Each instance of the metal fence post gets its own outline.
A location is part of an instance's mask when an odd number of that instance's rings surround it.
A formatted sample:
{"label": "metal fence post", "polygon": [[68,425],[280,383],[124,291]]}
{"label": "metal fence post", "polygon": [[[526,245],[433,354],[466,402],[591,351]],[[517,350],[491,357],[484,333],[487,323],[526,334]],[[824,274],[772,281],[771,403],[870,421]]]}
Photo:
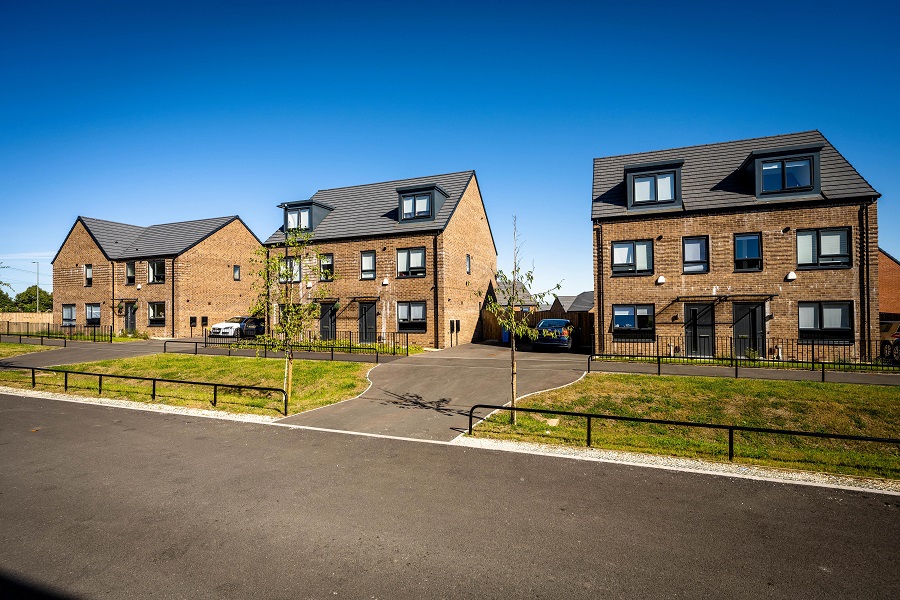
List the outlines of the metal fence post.
{"label": "metal fence post", "polygon": [[661,377],[661,356],[659,355],[658,348],[657,349],[657,358],[656,356],[657,362],[657,375]]}
{"label": "metal fence post", "polygon": [[587,416],[587,447],[592,447],[592,420],[591,416]]}
{"label": "metal fence post", "polygon": [[98,374],[98,395],[102,395],[102,382],[103,378],[102,374]]}
{"label": "metal fence post", "polygon": [[217,400],[217,390],[218,386],[214,384],[213,387],[213,393],[214,391],[213,398],[213,403],[212,401],[213,406],[216,406]]}
{"label": "metal fence post", "polygon": [[821,382],[825,383],[825,363],[824,360],[821,364]]}
{"label": "metal fence post", "polygon": [[67,391],[68,389],[68,371],[64,372],[64,391]]}
{"label": "metal fence post", "polygon": [[731,427],[729,427],[729,461],[733,461],[734,455],[734,429]]}
{"label": "metal fence post", "polygon": [[152,384],[151,399],[155,400],[156,398],[156,385],[157,381],[155,378],[152,380]]}
{"label": "metal fence post", "polygon": [[36,387],[35,374],[35,370],[33,367],[31,370],[32,388]]}

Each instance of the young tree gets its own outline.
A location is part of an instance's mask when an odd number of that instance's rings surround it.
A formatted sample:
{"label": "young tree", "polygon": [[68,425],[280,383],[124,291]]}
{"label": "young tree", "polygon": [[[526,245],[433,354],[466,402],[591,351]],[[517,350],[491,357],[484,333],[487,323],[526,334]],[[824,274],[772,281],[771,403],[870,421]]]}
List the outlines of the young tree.
{"label": "young tree", "polygon": [[[4,281],[0,280],[0,312],[10,312],[15,310],[14,301],[3,288],[7,288],[12,290],[12,287]],[[0,269],[5,269],[9,267],[1,264],[0,262]]]}
{"label": "young tree", "polygon": [[[520,307],[534,280],[533,268],[526,271],[522,270],[520,253],[523,245],[517,230],[517,219],[513,215],[513,256],[512,271],[509,276],[499,269],[496,278],[498,287],[506,290],[507,303],[503,305],[497,302],[495,298],[488,296],[485,308],[496,317],[499,324],[510,333],[511,365],[511,407],[516,408],[517,388],[516,342],[516,336],[533,340],[538,337],[538,330],[528,324],[527,314],[515,308]],[[549,290],[536,293],[530,292],[531,299],[539,305],[550,294],[562,286],[558,284]],[[514,426],[517,422],[516,411],[512,410],[509,420]]]}
{"label": "young tree", "polygon": [[328,291],[327,285],[321,282],[322,256],[312,244],[312,233],[293,229],[286,232],[284,246],[272,249],[261,248],[253,262],[257,268],[255,286],[258,292],[257,300],[251,308],[251,314],[258,317],[269,316],[267,331],[260,339],[270,348],[285,353],[284,385],[290,402],[292,392],[294,347],[302,338],[304,333],[313,329],[318,322],[320,314],[320,306],[317,301],[327,297]]}

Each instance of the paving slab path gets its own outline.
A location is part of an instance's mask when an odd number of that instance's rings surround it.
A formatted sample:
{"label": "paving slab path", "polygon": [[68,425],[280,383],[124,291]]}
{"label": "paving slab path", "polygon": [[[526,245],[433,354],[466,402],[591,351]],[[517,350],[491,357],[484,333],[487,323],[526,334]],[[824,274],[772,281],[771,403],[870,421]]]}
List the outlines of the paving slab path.
{"label": "paving slab path", "polygon": [[[380,365],[369,373],[372,386],[358,398],[285,418],[280,422],[339,430],[421,439],[450,441],[467,428],[469,408],[477,404],[501,405],[509,401],[510,389],[510,355],[508,347],[484,344],[466,344],[437,352],[427,352]],[[517,352],[518,394],[523,395],[572,383],[582,376],[586,368],[586,357],[580,354]]]}

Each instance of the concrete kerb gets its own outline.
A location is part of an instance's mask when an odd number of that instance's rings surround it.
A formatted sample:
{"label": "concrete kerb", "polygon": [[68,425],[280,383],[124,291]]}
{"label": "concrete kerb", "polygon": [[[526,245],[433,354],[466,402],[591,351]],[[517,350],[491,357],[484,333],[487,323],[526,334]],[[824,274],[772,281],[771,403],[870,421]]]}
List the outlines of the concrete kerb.
{"label": "concrete kerb", "polygon": [[[314,408],[303,412],[303,414],[307,414],[329,407],[334,406],[360,398],[368,392],[373,387],[373,382],[369,376],[373,370],[382,365],[378,364],[374,364],[366,373],[366,378],[369,383],[365,390],[353,397],[349,398],[333,403]],[[274,422],[277,423],[282,420],[296,415],[288,415],[276,419]]]}

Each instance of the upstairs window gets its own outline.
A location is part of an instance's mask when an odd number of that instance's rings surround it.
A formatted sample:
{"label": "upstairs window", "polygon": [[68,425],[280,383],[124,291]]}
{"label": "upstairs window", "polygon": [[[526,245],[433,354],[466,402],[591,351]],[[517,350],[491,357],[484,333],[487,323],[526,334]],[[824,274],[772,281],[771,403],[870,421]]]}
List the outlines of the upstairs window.
{"label": "upstairs window", "polygon": [[148,283],[152,283],[156,284],[165,282],[165,262],[162,260],[148,261]]}
{"label": "upstairs window", "polygon": [[397,276],[402,278],[405,277],[425,277],[426,273],[425,262],[425,248],[415,248],[411,249],[401,249],[397,251]]}
{"label": "upstairs window", "polygon": [[641,203],[670,202],[675,200],[675,173],[672,172],[647,175],[635,175],[633,179],[633,203],[637,204]]}
{"label": "upstairs window", "polygon": [[233,265],[233,280],[236,281],[240,281],[241,277],[241,272],[240,265]]}
{"label": "upstairs window", "polygon": [[849,250],[850,228],[834,228],[836,229],[797,230],[797,258],[798,268],[836,268],[847,267],[851,265]]}
{"label": "upstairs window", "polygon": [[125,266],[125,285],[135,285],[135,262],[127,262]]}
{"label": "upstairs window", "polygon": [[333,281],[334,275],[334,259],[333,254],[321,254],[319,262],[319,281],[326,282]]}
{"label": "upstairs window", "polygon": [[99,303],[92,303],[88,304],[85,304],[85,311],[86,325],[91,326],[99,326],[101,316]]}
{"label": "upstairs window", "polygon": [[62,307],[62,326],[67,326],[71,327],[76,325],[76,304],[63,304]]}
{"label": "upstairs window", "polygon": [[735,234],[735,271],[762,271],[761,233],[755,233],[751,234]]}
{"label": "upstairs window", "polygon": [[708,238],[704,237],[689,237],[683,238],[683,272],[687,274],[708,273],[709,269]]}
{"label": "upstairs window", "polygon": [[376,260],[375,262],[376,255],[375,251],[365,251],[361,253],[361,261],[360,266],[361,270],[360,279],[367,280],[373,280],[376,276]]}
{"label": "upstairs window", "polygon": [[285,257],[279,266],[279,283],[296,283],[301,281],[301,267],[300,260],[294,257]]}
{"label": "upstairs window", "polygon": [[310,208],[300,208],[298,209],[292,209],[287,211],[287,229],[297,229],[306,230],[310,228]]}
{"label": "upstairs window", "polygon": [[471,256],[468,254],[466,254],[466,274],[471,274]]}
{"label": "upstairs window", "polygon": [[397,302],[398,331],[405,332],[423,332],[427,330],[426,311],[426,302]]}
{"label": "upstairs window", "polygon": [[405,220],[431,217],[432,213],[432,193],[424,193],[408,194],[401,196],[401,218]]}
{"label": "upstairs window", "polygon": [[655,339],[655,310],[654,305],[613,305],[613,339],[617,341],[625,341],[629,340],[644,341]]}
{"label": "upstairs window", "polygon": [[84,264],[84,287],[91,287],[92,285],[93,273],[92,264]]}
{"label": "upstairs window", "polygon": [[852,302],[799,302],[799,340],[816,341],[852,341],[854,337],[852,322]]}
{"label": "upstairs window", "polygon": [[768,193],[789,192],[812,189],[813,185],[813,171],[812,160],[809,156],[802,158],[767,161],[762,161],[762,193]]}
{"label": "upstairs window", "polygon": [[612,274],[650,274],[653,270],[653,243],[649,240],[642,241],[625,241],[612,243]]}

